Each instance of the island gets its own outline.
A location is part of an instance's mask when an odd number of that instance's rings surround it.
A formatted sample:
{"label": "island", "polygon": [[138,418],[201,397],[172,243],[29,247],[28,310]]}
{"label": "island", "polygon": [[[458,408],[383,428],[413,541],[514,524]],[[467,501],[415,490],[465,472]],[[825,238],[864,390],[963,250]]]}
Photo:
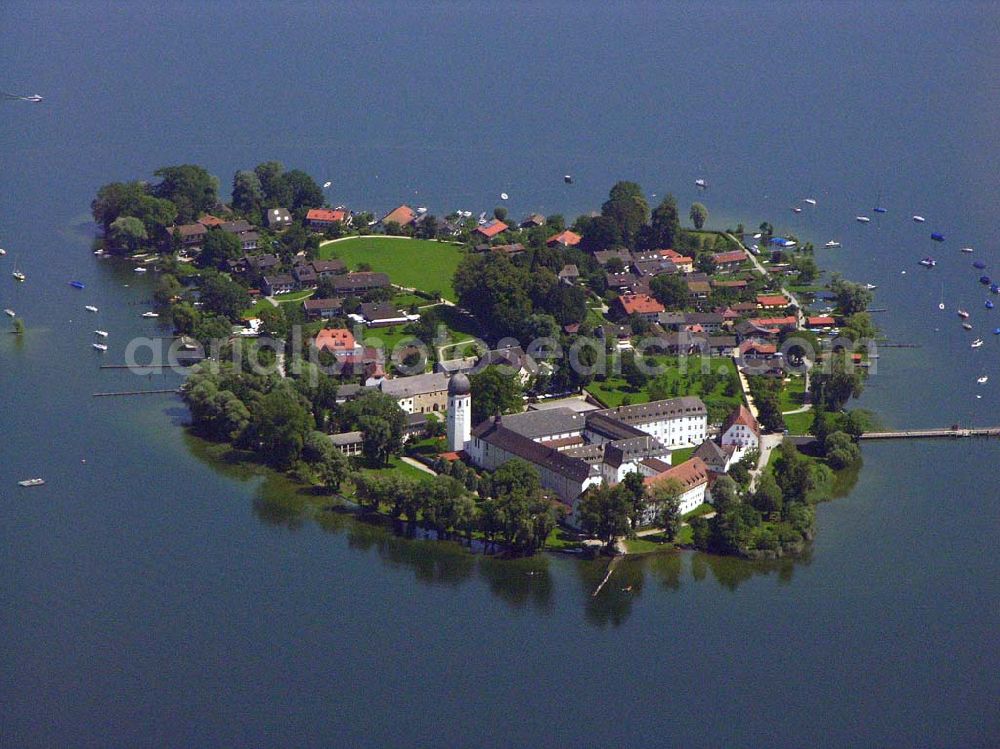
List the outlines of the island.
{"label": "island", "polygon": [[320,513],[336,502],[493,553],[517,555],[539,551],[649,553],[683,547],[759,559],[801,554],[815,535],[815,503],[842,493],[860,466],[859,437],[874,424],[872,414],[845,406],[862,393],[877,331],[868,312],[871,289],[821,272],[813,245],[770,225],[708,229],[709,209],[700,201],[689,206],[687,227],[671,194],[651,208],[639,184],[618,181],[599,210],[574,219],[533,213],[514,220],[502,203],[486,214],[460,210],[439,218],[422,205],[376,212],[333,205],[312,176],[271,161],[235,173],[228,203],[219,198],[219,180],[196,164],[157,169],[157,182],[110,183],[100,188],[91,208],[100,231],[93,251],[156,272],[156,314],[173,329],[187,378],[182,389],[197,436],[315,489],[309,501]]}

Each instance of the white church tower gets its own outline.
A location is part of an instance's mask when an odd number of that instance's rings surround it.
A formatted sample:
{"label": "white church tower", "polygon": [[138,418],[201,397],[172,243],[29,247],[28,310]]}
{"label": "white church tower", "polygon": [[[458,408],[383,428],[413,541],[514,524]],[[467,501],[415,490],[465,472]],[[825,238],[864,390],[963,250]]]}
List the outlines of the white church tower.
{"label": "white church tower", "polygon": [[463,450],[471,439],[472,416],[471,409],[471,386],[468,377],[462,373],[457,373],[450,380],[448,388],[447,423],[447,440],[448,450],[457,452]]}

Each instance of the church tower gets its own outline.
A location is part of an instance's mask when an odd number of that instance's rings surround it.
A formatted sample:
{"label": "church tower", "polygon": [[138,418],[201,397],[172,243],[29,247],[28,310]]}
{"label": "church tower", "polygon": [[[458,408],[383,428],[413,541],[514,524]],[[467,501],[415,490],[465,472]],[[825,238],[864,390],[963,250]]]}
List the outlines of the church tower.
{"label": "church tower", "polygon": [[448,390],[447,421],[447,450],[457,452],[463,450],[471,438],[472,415],[471,410],[471,385],[468,377],[462,373],[457,373],[450,380]]}

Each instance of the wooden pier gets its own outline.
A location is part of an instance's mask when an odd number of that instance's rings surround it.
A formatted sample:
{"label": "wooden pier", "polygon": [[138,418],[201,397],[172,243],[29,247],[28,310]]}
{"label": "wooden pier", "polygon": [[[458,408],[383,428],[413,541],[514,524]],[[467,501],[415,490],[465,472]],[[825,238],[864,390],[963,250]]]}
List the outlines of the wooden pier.
{"label": "wooden pier", "polygon": [[868,440],[909,439],[957,438],[976,437],[1000,437],[1000,427],[967,428],[959,427],[949,427],[951,428],[890,431],[876,432],[868,432],[861,435],[861,439]]}

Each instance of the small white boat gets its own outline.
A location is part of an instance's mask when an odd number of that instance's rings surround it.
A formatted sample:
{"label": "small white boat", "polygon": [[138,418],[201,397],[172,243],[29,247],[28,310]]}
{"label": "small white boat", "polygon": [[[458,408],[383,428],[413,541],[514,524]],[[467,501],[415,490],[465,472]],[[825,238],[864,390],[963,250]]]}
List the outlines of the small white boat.
{"label": "small white boat", "polygon": [[323,188],[325,189],[331,187],[332,183],[332,181],[326,181],[325,183],[324,181]]}
{"label": "small white boat", "polygon": [[84,308],[85,310],[93,313],[97,313],[99,311],[97,307],[92,305],[86,305]]}
{"label": "small white boat", "polygon": [[502,192],[501,194],[500,192],[500,197],[502,200],[506,200],[508,199],[508,195],[506,192]]}
{"label": "small white boat", "polygon": [[938,309],[943,311],[944,309],[945,311],[945,306],[944,302],[940,302],[938,306]]}
{"label": "small white boat", "polygon": [[805,197],[804,202],[812,206],[816,206],[817,205],[817,201],[815,199],[811,198],[806,198]]}
{"label": "small white boat", "polygon": [[140,266],[134,268],[134,272],[139,273],[146,273],[148,269],[144,267]]}
{"label": "small white boat", "polygon": [[104,352],[108,350],[108,345],[101,343],[93,343],[92,346],[93,348],[98,350]]}
{"label": "small white boat", "polygon": [[25,282],[26,278],[25,274],[19,271],[15,271],[12,273],[12,277],[19,282]]}
{"label": "small white boat", "polygon": [[15,311],[9,308],[5,308],[7,309],[4,309],[4,313],[11,317],[15,317],[16,315]]}
{"label": "small white boat", "polygon": [[984,384],[989,381],[987,380],[989,379],[987,375],[980,376],[982,377],[977,378],[977,383],[980,384]]}
{"label": "small white boat", "polygon": [[24,480],[18,482],[18,485],[22,487],[31,487],[40,486],[45,484],[45,480],[41,478],[34,478],[30,479]]}
{"label": "small white boat", "polygon": [[840,242],[833,240],[829,240],[824,246],[829,249],[838,248],[842,246]]}
{"label": "small white boat", "polygon": [[159,317],[158,313],[151,311],[149,311],[141,314],[142,318],[157,318]]}
{"label": "small white boat", "polygon": [[793,207],[792,210],[795,213],[801,213],[803,209],[801,207],[795,206],[797,207]]}
{"label": "small white boat", "polygon": [[961,247],[961,252],[966,253],[972,253],[974,252],[974,248],[970,247],[963,247],[962,249]]}
{"label": "small white boat", "polygon": [[753,254],[758,254],[760,249],[758,244],[753,244],[750,249]]}
{"label": "small white boat", "polygon": [[7,253],[5,249],[1,248],[0,249],[0,256],[5,256]]}
{"label": "small white boat", "polygon": [[752,238],[756,240],[758,240],[762,238],[762,233],[760,232],[756,233],[755,233]]}
{"label": "small white boat", "polygon": [[918,215],[914,215],[913,214],[912,219],[914,222],[921,223],[925,222],[925,218],[922,216]]}
{"label": "small white boat", "polygon": [[960,308],[957,312],[958,316],[963,319],[968,319],[970,315],[968,314],[970,313]]}
{"label": "small white boat", "polygon": [[869,290],[874,290],[878,288],[878,285],[869,283],[867,283],[866,285],[865,283],[865,288]]}
{"label": "small white boat", "polygon": [[572,184],[573,183],[573,179],[572,175],[567,174],[563,176],[564,182],[564,183],[568,184]]}
{"label": "small white boat", "polygon": [[105,252],[104,250],[99,248],[100,249],[95,250],[93,254],[96,256],[102,256],[106,253]]}
{"label": "small white boat", "polygon": [[424,206],[421,206],[416,209],[416,211],[419,215],[423,215],[427,213],[428,212],[428,208]]}
{"label": "small white boat", "polygon": [[695,180],[695,184],[697,188],[703,189],[707,189],[707,182],[704,178],[700,178]]}
{"label": "small white boat", "polygon": [[856,221],[860,223],[868,223],[872,220],[869,217],[865,216],[856,216]]}
{"label": "small white boat", "polygon": [[98,336],[103,338],[107,338],[109,334],[108,333],[107,331],[99,330],[93,330],[94,334]]}
{"label": "small white boat", "polygon": [[984,341],[980,338],[976,338],[970,345],[971,348],[978,348],[982,346]]}

